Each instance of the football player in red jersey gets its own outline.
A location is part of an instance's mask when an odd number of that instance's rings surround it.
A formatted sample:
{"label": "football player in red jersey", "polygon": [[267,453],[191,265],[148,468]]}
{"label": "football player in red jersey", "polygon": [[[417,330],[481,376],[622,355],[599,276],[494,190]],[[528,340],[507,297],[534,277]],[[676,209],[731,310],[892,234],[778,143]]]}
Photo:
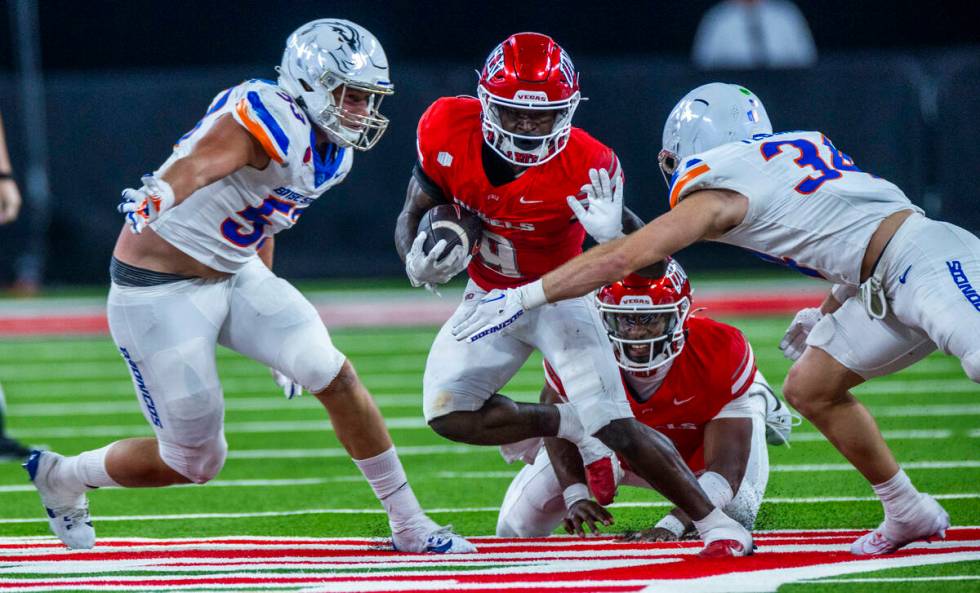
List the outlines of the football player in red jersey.
{"label": "football player in red jersey", "polygon": [[[577,442],[592,434],[623,457],[636,472],[693,518],[707,544],[705,554],[731,556],[752,553],[751,536],[743,527],[715,508],[667,438],[636,421],[622,388],[618,370],[590,298],[574,299],[545,308],[508,326],[497,339],[459,343],[450,331],[489,291],[528,283],[581,253],[585,232],[578,219],[591,214],[576,201],[589,199],[581,188],[596,180],[596,170],[608,169],[612,185],[623,184],[622,170],[613,151],[570,123],[580,99],[578,75],[567,53],[550,38],[533,32],[511,35],[490,54],[479,79],[478,98],[440,98],[426,110],[418,126],[418,160],[394,237],[412,285],[434,287],[466,268],[470,277],[462,304],[439,332],[429,354],[424,377],[424,413],[429,424],[438,434],[455,441],[487,445],[507,444],[534,437],[557,436]],[[478,253],[471,260],[459,245],[446,255],[444,242],[437,243],[427,254],[423,252],[424,233],[417,234],[418,222],[428,209],[450,200],[479,216],[484,224]],[[497,393],[520,368],[535,348],[543,352],[563,381],[570,405],[517,403]],[[616,223],[594,238],[607,241],[623,234],[623,224],[617,208]],[[638,227],[639,220],[632,216],[628,231]]]}
{"label": "football player in red jersey", "polygon": [[[670,259],[665,276],[653,280],[636,274],[602,288],[596,298],[622,374],[624,388],[636,419],[670,438],[714,504],[749,530],[753,526],[768,480],[768,455],[765,442],[779,444],[787,441],[793,420],[787,408],[775,396],[755,365],[751,347],[738,329],[706,318],[692,317],[691,286],[679,263]],[[532,462],[520,471],[506,493],[498,520],[497,535],[508,537],[536,537],[548,535],[564,520],[569,533],[585,534],[585,524],[595,531],[598,523],[610,524],[611,514],[589,498],[582,462],[576,447],[561,439],[547,439]],[[673,540],[692,530],[692,523],[682,510],[674,508],[653,527],[633,535],[636,539]],[[565,401],[563,383],[546,362],[546,382],[541,401]],[[651,488],[624,463],[615,472],[617,484]],[[594,494],[603,505],[611,502],[614,492]]]}

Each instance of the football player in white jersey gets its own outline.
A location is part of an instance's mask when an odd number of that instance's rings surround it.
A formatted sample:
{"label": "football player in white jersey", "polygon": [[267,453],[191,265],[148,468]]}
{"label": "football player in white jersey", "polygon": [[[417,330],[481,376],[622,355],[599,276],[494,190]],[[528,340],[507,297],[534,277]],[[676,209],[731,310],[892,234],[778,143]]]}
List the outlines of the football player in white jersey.
{"label": "football player in white jersey", "polygon": [[[695,88],[674,107],[665,126],[659,164],[668,178],[671,210],[635,233],[592,249],[533,283],[488,294],[453,331],[462,340],[547,303],[582,295],[702,239],[735,244],[835,284],[819,310],[806,310],[797,315],[780,346],[789,357],[798,357],[782,389],[787,400],[809,419],[868,480],[883,503],[886,518],[880,526],[852,543],[851,552],[860,555],[890,553],[913,541],[944,536],[950,517],[932,497],[918,492],[896,462],[867,409],[848,391],[868,379],[902,370],[937,349],[957,357],[970,380],[980,381],[980,246],[977,236],[952,224],[928,219],[894,184],[862,171],[820,132],[791,132],[774,134],[760,99],[738,85],[714,83]],[[618,192],[602,172],[593,188],[598,198],[615,202]],[[586,225],[597,222],[587,214],[579,218]]]}
{"label": "football player in white jersey", "polygon": [[215,350],[218,343],[268,365],[289,398],[306,388],[324,404],[337,435],[387,511],[396,549],[408,552],[473,552],[472,544],[426,517],[409,485],[378,408],[343,354],[334,347],[316,309],[291,285],[271,272],[274,233],[293,227],[305,209],[350,172],[354,150],[368,150],[379,140],[389,121],[378,112],[382,99],[393,92],[386,56],[377,38],[357,24],[339,19],[319,19],[303,25],[288,38],[277,81],[250,80],[219,93],[201,121],[178,141],[171,158],[144,179],[142,188],[125,190],[120,210],[127,218],[112,255],[108,316],[112,336],[132,376],[142,410],[156,437],[127,439],[70,458],[46,451],[34,451],[25,466],[41,497],[55,534],[70,548],[92,548],[95,539],[85,492],[98,487],[156,487],[186,483],[206,484],[222,469],[228,449],[223,430],[223,396],[216,369]]}

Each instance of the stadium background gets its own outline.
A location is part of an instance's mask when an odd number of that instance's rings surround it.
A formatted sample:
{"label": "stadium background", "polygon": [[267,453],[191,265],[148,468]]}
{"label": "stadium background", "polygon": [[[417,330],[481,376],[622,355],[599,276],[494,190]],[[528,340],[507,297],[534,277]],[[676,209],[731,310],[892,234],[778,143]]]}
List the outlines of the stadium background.
{"label": "stadium background", "polygon": [[[24,130],[13,30],[14,5],[8,0],[0,11],[0,110],[4,114],[13,161],[28,205],[18,223],[0,232],[0,284],[8,284],[27,250],[44,250],[47,284],[105,284],[108,255],[120,225],[115,209],[120,188],[137,185],[140,175],[165,159],[174,140],[197,121],[216,92],[249,77],[274,78],[284,39],[298,24],[322,16],[341,16],[361,23],[380,38],[390,58],[397,93],[384,104],[392,123],[386,138],[371,152],[360,155],[349,179],[304,216],[302,230],[280,238],[276,269],[289,279],[404,277],[390,237],[414,158],[414,131],[419,115],[437,96],[474,93],[478,70],[490,49],[508,34],[522,29],[551,33],[571,54],[582,76],[583,94],[591,99],[578,109],[574,122],[616,149],[628,175],[627,204],[647,219],[665,210],[664,185],[655,164],[662,123],[672,104],[690,87],[713,80],[741,82],[763,97],[776,129],[820,129],[864,169],[894,181],[931,215],[980,230],[974,181],[962,172],[980,170],[980,147],[974,140],[980,130],[980,48],[973,18],[946,3],[797,1],[809,22],[820,53],[819,65],[809,69],[759,72],[697,72],[688,61],[697,21],[714,2],[490,2],[235,2],[234,7],[218,2],[74,2],[50,0],[37,4],[41,62],[43,66],[48,166],[52,197],[49,219],[34,209],[24,181],[26,135],[40,132]],[[681,254],[686,267],[695,274],[708,269],[762,267],[753,257],[725,247],[700,245]]]}

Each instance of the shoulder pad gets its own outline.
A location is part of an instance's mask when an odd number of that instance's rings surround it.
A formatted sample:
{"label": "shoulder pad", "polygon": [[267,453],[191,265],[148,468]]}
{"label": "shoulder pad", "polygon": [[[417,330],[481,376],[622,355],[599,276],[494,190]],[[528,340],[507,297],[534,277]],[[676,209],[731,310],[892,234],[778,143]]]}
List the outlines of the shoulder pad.
{"label": "shoulder pad", "polygon": [[739,166],[743,156],[758,149],[740,142],[732,142],[684,159],[673,174],[669,184],[669,204],[672,209],[687,195],[697,190],[709,188],[722,188],[743,191],[738,183],[731,182],[744,176],[744,167]]}
{"label": "shoulder pad", "polygon": [[291,161],[301,162],[308,143],[311,127],[305,115],[293,98],[273,83],[256,79],[248,81],[238,86],[237,101],[232,110],[233,117],[257,139],[270,158],[279,164],[287,164]]}

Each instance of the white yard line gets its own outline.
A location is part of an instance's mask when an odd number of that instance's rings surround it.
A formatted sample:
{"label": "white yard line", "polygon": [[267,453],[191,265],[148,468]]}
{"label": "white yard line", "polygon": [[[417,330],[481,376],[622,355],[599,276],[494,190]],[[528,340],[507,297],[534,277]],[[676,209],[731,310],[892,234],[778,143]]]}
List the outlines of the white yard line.
{"label": "white yard line", "polygon": [[[58,426],[17,429],[17,436],[23,438],[121,437],[151,434],[148,425],[94,425],[92,426]],[[872,413],[877,417],[927,417],[948,416],[952,417],[973,416],[980,416],[980,404],[963,404],[963,405],[873,406]],[[257,422],[230,422],[225,425],[226,434],[244,433],[305,432],[318,432],[332,429],[325,418],[321,421],[279,421]],[[429,430],[428,426],[422,417],[391,418],[387,422],[390,429]]]}
{"label": "white yard line", "polygon": [[[95,516],[92,520],[104,522],[164,520],[183,520],[230,519],[293,516],[312,514],[385,514],[384,508],[319,508],[298,510],[239,513],[204,513],[182,514],[136,515]],[[768,504],[812,504],[850,502],[879,502],[877,497],[839,496],[841,497],[769,498],[763,501]],[[488,507],[444,508],[427,509],[428,513],[442,513],[451,514],[468,513],[499,512],[499,506]],[[665,501],[645,502],[614,503],[610,508],[639,508],[672,507],[672,503]],[[955,494],[938,494],[933,497],[940,500],[980,499],[980,493],[959,493]],[[42,517],[33,518],[0,518],[0,524],[46,523],[48,518]]]}
{"label": "white yard line", "polygon": [[[208,483],[207,487],[284,487],[305,486],[347,482],[361,482],[365,479],[361,475],[354,474],[346,476],[339,476],[318,478],[215,480]],[[511,480],[517,474],[513,471],[473,471],[465,472],[444,471],[432,473],[414,472],[414,476],[434,475],[439,478],[476,480],[491,479]],[[774,465],[769,468],[773,472],[804,472],[809,473],[855,471],[850,464],[802,464],[800,465]],[[923,461],[903,463],[903,469],[949,469],[980,468],[980,461]],[[30,484],[0,485],[0,494],[33,491],[34,487]],[[411,451],[408,447],[398,450],[401,457],[416,455],[429,455],[433,447],[426,452]],[[338,450],[332,457],[347,457],[346,451]],[[198,486],[187,484],[174,486],[180,488],[184,487],[193,488]],[[473,451],[462,449],[451,452],[468,453]],[[449,452],[441,449],[439,453]]]}

